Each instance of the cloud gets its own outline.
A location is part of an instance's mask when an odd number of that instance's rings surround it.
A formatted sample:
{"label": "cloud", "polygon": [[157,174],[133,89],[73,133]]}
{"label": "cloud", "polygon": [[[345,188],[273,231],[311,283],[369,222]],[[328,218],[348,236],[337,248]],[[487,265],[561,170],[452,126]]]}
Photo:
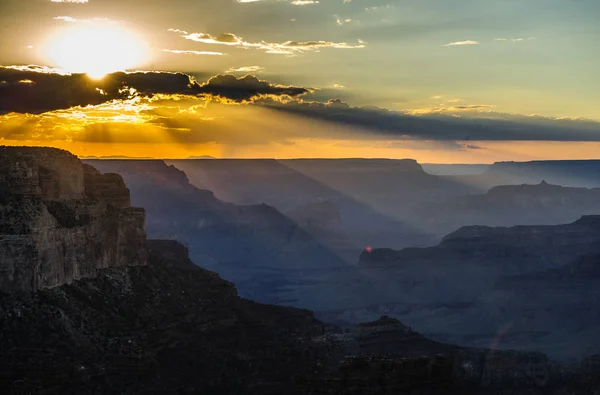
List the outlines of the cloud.
{"label": "cloud", "polygon": [[218,56],[222,56],[227,54],[220,52],[205,51],[183,50],[177,50],[163,49],[163,52],[173,53],[173,54],[194,55],[203,55]]}
{"label": "cloud", "polygon": [[359,147],[399,149],[408,149],[412,151],[417,151],[421,150],[428,151],[436,150],[455,151],[461,151],[483,149],[485,149],[477,145],[460,143],[453,141],[442,141],[420,140],[346,140],[335,144],[336,146],[343,147]]}
{"label": "cloud", "polygon": [[519,42],[533,40],[536,38],[534,37],[530,37],[526,38],[496,38],[495,41],[512,42]]}
{"label": "cloud", "polygon": [[366,6],[365,11],[371,12],[374,11],[379,11],[385,9],[395,8],[396,7],[392,4],[386,4],[384,5],[367,7]]}
{"label": "cloud", "polygon": [[491,107],[484,105],[455,106],[432,109],[426,112],[410,112],[392,111],[375,107],[352,107],[337,98],[326,103],[294,101],[284,103],[266,102],[264,105],[271,109],[302,117],[344,125],[360,130],[377,138],[398,139],[416,139],[434,141],[563,141],[596,142],[600,141],[600,122],[578,119],[562,119],[499,113],[489,111]]}
{"label": "cloud", "polygon": [[323,48],[346,49],[360,49],[366,46],[364,41],[358,40],[357,44],[351,44],[343,42],[317,41],[288,41],[281,43],[271,43],[263,41],[254,43],[245,41],[243,38],[232,33],[225,33],[215,36],[205,33],[190,33],[186,31],[178,29],[168,29],[168,31],[179,34],[185,39],[205,44],[222,45],[231,46],[239,48],[250,49],[248,48],[263,50],[271,54],[275,54],[292,55],[307,52],[316,52]]}
{"label": "cloud", "polygon": [[477,41],[471,40],[467,40],[465,41],[461,41],[453,42],[443,45],[444,46],[454,46],[473,45],[477,45],[481,44]]}
{"label": "cloud", "polygon": [[83,19],[79,19],[69,16],[57,16],[52,19],[57,20],[58,20],[69,23],[96,23],[113,24],[117,24],[122,22],[124,21],[109,19],[111,18],[99,18]]}
{"label": "cloud", "polygon": [[336,20],[336,24],[339,26],[342,26],[349,23],[359,23],[359,21],[351,19],[352,18],[344,18],[337,16],[339,15],[334,15],[334,19]]}
{"label": "cloud", "polygon": [[[298,6],[317,4],[321,3],[317,0],[290,0],[289,3],[290,4]],[[237,0],[238,3],[250,3],[265,2],[265,0]],[[275,1],[279,1],[281,0],[277,0]]]}
{"label": "cloud", "polygon": [[72,3],[83,4],[88,3],[88,0],[50,0],[51,2],[56,3]]}
{"label": "cloud", "polygon": [[228,74],[214,76],[199,88],[199,92],[238,102],[243,102],[263,96],[285,96],[296,97],[311,92],[306,88],[272,84],[266,81],[262,81],[250,74],[240,78]]}
{"label": "cloud", "polygon": [[260,72],[265,70],[265,68],[260,66],[244,66],[242,67],[232,67],[227,71],[232,72],[242,72],[246,73],[253,72]]}
{"label": "cloud", "polygon": [[[258,84],[250,79],[233,79],[217,76],[203,85],[206,94],[194,95],[167,95],[141,96],[130,90],[126,93],[131,99],[110,101],[94,106],[73,107],[35,115],[11,113],[0,117],[0,138],[12,144],[16,142],[76,147],[72,143],[122,143],[149,144],[180,145],[213,143],[239,147],[249,145],[288,144],[308,139],[352,144],[356,147],[369,148],[439,151],[471,151],[488,149],[491,145],[485,141],[530,140],[579,141],[599,141],[600,127],[598,122],[569,119],[557,119],[486,112],[480,113],[461,111],[458,116],[453,113],[433,113],[419,116],[372,107],[353,107],[338,99],[331,99],[327,103],[277,100],[281,96],[273,95],[253,96],[258,93],[297,93],[278,89],[271,84]],[[236,92],[238,102],[251,96],[248,105],[238,106],[224,105],[225,100],[209,100],[216,94],[232,97],[231,91]],[[313,140],[307,147],[316,145]],[[166,155],[161,151],[155,155]]]}
{"label": "cloud", "polygon": [[[454,113],[467,111],[482,110],[490,110],[494,106],[488,105],[478,104],[480,105],[445,106],[430,107],[405,110],[404,112],[407,114],[418,115],[424,114],[445,113]],[[449,100],[448,102],[454,102]]]}
{"label": "cloud", "polygon": [[69,16],[58,16],[53,18],[55,20],[61,20],[65,22],[74,23],[78,22],[77,21],[77,19]]}
{"label": "cloud", "polygon": [[122,72],[112,73],[99,80],[91,78],[84,74],[73,74],[59,73],[54,70],[37,66],[0,67],[0,109],[0,113],[16,112],[23,113],[40,113],[79,106],[96,105],[116,100],[126,100],[136,96],[147,97],[163,95],[214,96],[226,101],[241,102],[248,102],[258,98],[282,96],[296,97],[312,91],[307,88],[273,84],[250,75],[239,78],[232,75],[218,75],[211,78],[205,83],[200,83],[190,76],[183,73],[155,72]]}

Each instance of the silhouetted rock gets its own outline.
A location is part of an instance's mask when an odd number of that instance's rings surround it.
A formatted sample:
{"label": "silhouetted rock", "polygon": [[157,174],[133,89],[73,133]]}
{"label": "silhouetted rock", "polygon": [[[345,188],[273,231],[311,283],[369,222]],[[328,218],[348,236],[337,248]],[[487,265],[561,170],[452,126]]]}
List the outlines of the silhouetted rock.
{"label": "silhouetted rock", "polygon": [[327,345],[312,342],[311,337],[322,335],[324,326],[308,311],[263,305],[239,298],[233,285],[221,279],[218,275],[190,264],[184,247],[173,242],[150,242],[150,261],[148,266],[100,270],[95,278],[84,279],[71,284],[30,294],[0,296],[0,346],[2,350],[0,361],[0,390],[4,393],[25,393],[48,394],[60,393],[129,394],[149,393],[164,394],[187,393],[262,393],[279,389],[280,393],[294,393],[292,382],[294,375],[314,373],[317,361],[324,361],[328,355]]}

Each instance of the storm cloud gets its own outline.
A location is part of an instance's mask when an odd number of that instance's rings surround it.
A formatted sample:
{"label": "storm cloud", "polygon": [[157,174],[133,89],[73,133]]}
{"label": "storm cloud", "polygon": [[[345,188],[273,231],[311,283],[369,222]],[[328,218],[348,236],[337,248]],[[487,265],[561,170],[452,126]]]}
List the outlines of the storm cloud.
{"label": "storm cloud", "polygon": [[480,113],[476,110],[488,108],[485,106],[453,106],[446,112],[439,111],[423,115],[416,115],[374,107],[352,107],[338,99],[333,99],[326,103],[293,101],[286,103],[267,101],[263,104],[272,110],[317,120],[330,122],[356,128],[376,138],[441,141],[563,141],[596,142],[600,141],[600,122],[583,119],[548,118],[544,117],[497,113],[489,111]]}
{"label": "storm cloud", "polygon": [[118,72],[109,74],[100,79],[94,79],[85,74],[66,74],[36,66],[27,66],[23,67],[0,67],[0,113],[7,113],[11,112],[36,114],[79,106],[97,105],[114,100],[124,100],[136,96],[151,97],[158,94],[169,95],[212,96],[234,102],[249,102],[256,98],[284,96],[296,97],[311,91],[307,88],[272,84],[251,75],[238,78],[232,75],[218,75],[211,78],[205,83],[200,83],[190,76],[183,73],[157,72]]}

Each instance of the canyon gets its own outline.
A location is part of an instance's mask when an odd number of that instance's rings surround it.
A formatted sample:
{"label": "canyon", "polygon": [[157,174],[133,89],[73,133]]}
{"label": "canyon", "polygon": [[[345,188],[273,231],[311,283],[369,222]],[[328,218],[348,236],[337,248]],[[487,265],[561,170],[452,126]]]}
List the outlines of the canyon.
{"label": "canyon", "polygon": [[[393,318],[387,316],[346,329],[317,320],[310,310],[261,304],[239,297],[234,284],[190,261],[188,248],[173,240],[146,240],[144,225],[145,211],[131,207],[128,190],[119,174],[101,173],[66,152],[49,149],[10,148],[0,151],[3,208],[2,281],[0,289],[0,387],[3,393],[104,393],[307,394],[336,392],[345,394],[438,393],[558,393],[571,388],[594,388],[597,368],[592,359],[568,366],[557,365],[540,353],[465,348],[430,340]],[[168,201],[175,205],[203,197],[206,205],[229,221],[218,226],[252,224],[274,210],[260,206],[245,210],[216,201],[210,193],[193,190]],[[159,179],[162,184],[175,182],[174,191],[187,188],[184,177]],[[52,245],[39,235],[49,234],[61,241],[60,250],[47,254]],[[155,188],[157,175],[145,168],[146,181]],[[588,217],[581,226],[594,226],[595,221]],[[18,277],[9,271],[19,262]],[[594,270],[587,261],[576,266]]]}
{"label": "canyon", "polygon": [[[556,226],[522,226],[513,228],[465,227],[445,237],[438,246],[395,250],[365,249],[357,266],[349,267],[303,229],[337,230],[342,218],[330,204],[321,203],[293,215],[298,223],[267,205],[240,206],[220,201],[213,194],[191,186],[184,173],[159,161],[131,162],[106,162],[101,172],[64,151],[39,148],[2,148],[0,152],[2,196],[0,315],[0,388],[3,393],[114,393],[299,394],[332,393],[355,394],[431,393],[498,394],[540,393],[555,394],[594,390],[600,370],[594,342],[596,304],[577,312],[572,306],[590,301],[586,295],[596,289],[600,216],[585,216],[571,224]],[[541,326],[551,317],[556,328],[545,339],[546,345],[556,344],[567,328],[589,345],[570,354],[588,356],[563,365],[516,342],[517,350],[502,351],[502,339],[483,347],[458,346],[421,335],[421,328],[443,329],[441,336],[451,336],[453,331],[476,320],[493,329],[507,309]],[[235,285],[203,267],[203,262],[222,270],[219,259],[247,251],[246,265],[237,262],[228,269],[258,279],[260,273],[295,273],[296,282],[284,285],[296,304],[345,306],[342,312],[323,311],[318,315],[338,322],[354,314],[354,324],[323,323],[309,309],[261,304],[239,296]],[[171,235],[165,240],[146,240],[145,211],[131,206],[143,202],[148,214],[148,234]],[[176,241],[190,229],[202,230],[189,238],[189,248]],[[465,290],[440,288],[443,276],[447,284],[461,284]],[[470,303],[459,302],[469,291],[478,297]],[[521,332],[529,328],[524,320],[512,324]],[[567,312],[571,313],[570,325],[559,327]],[[541,304],[554,301],[556,310],[544,310]],[[531,310],[547,312],[539,317],[530,316]],[[393,308],[389,303],[404,303],[404,308]],[[314,256],[324,260],[302,262]],[[243,242],[252,247],[237,250]]]}

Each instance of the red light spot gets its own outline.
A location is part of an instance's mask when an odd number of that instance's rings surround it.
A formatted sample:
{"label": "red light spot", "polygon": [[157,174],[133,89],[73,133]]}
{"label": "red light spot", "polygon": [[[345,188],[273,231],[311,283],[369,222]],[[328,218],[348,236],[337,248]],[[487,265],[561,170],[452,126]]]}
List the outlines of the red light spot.
{"label": "red light spot", "polygon": [[365,252],[370,253],[373,251],[373,248],[369,246],[368,246],[366,247],[365,248]]}

